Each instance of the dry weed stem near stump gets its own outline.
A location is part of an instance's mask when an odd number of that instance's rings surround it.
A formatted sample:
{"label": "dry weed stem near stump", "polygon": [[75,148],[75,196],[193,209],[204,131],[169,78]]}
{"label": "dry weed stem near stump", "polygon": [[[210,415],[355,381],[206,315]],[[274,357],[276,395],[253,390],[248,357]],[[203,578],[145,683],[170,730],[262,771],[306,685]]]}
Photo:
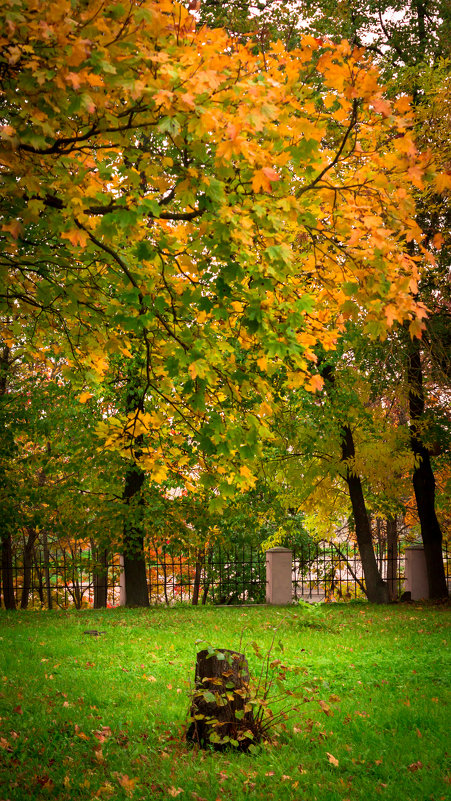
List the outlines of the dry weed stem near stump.
{"label": "dry weed stem near stump", "polygon": [[195,689],[192,696],[192,702],[188,720],[187,739],[203,748],[212,747],[217,751],[232,746],[246,752],[252,744],[259,742],[261,738],[250,701],[248,664],[244,655],[227,649],[215,649],[209,648],[198,652],[196,656]]}

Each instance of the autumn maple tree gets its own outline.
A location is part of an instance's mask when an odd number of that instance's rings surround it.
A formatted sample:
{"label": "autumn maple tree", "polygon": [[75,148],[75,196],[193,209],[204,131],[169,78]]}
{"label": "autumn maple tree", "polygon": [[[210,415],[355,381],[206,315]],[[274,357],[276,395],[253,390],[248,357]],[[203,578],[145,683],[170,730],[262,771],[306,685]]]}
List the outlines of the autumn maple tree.
{"label": "autumn maple tree", "polygon": [[297,48],[289,51],[278,41],[261,53],[219,29],[199,28],[183,6],[168,2],[115,3],[13,0],[2,8],[0,200],[2,339],[11,348],[22,334],[24,321],[34,321],[26,347],[64,354],[68,372],[80,387],[80,402],[100,399],[122,360],[123,391],[114,415],[105,414],[99,430],[105,446],[122,455],[126,465],[124,499],[135,511],[124,537],[138,603],[143,602],[145,585],[140,508],[144,479],[161,484],[173,472],[191,489],[194,473],[206,487],[213,487],[212,508],[237,487],[253,486],[253,464],[267,435],[276,400],[271,374],[283,365],[285,388],[321,389],[322,380],[316,368],[315,346],[332,349],[347,318],[358,318],[368,335],[378,337],[395,321],[405,322],[413,338],[421,332],[424,309],[415,296],[423,235],[416,220],[411,187],[433,179],[429,156],[420,154],[411,135],[412,115],[407,94],[388,102],[376,70],[362,48],[303,36]]}

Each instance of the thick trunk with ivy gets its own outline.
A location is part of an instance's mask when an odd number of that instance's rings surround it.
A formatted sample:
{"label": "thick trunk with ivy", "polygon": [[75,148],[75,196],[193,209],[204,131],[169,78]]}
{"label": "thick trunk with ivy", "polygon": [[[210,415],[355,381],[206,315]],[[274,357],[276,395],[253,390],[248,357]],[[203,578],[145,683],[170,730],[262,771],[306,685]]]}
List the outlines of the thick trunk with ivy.
{"label": "thick trunk with ivy", "polygon": [[435,506],[435,480],[429,453],[421,438],[421,431],[425,408],[420,344],[417,339],[410,343],[408,360],[409,409],[410,415],[410,443],[415,459],[413,474],[413,484],[421,531],[427,570],[430,598],[437,599],[448,597],[442,550],[442,532],[437,518]]}
{"label": "thick trunk with ivy", "polygon": [[196,661],[195,684],[186,735],[187,740],[203,748],[210,748],[221,751],[232,744],[244,751],[260,740],[259,732],[249,700],[249,669],[245,655],[223,648],[215,650],[206,649],[197,653]]}

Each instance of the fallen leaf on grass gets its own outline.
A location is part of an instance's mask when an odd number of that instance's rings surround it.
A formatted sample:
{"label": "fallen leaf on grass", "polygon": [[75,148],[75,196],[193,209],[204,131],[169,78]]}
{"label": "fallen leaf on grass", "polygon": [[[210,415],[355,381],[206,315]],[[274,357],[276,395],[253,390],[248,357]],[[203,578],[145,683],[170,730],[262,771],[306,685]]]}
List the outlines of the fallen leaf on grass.
{"label": "fallen leaf on grass", "polygon": [[168,794],[173,797],[177,797],[179,794],[183,792],[183,788],[176,788],[173,786],[167,789]]}
{"label": "fallen leaf on grass", "polygon": [[328,704],[324,701],[322,700],[318,700],[318,703],[325,714],[329,716],[334,714]]}
{"label": "fallen leaf on grass", "polygon": [[103,785],[102,785],[96,793],[96,797],[100,798],[103,796],[110,796],[115,794],[115,789],[111,783],[107,782]]}
{"label": "fallen leaf on grass", "polygon": [[137,778],[130,778],[127,774],[123,774],[115,773],[115,776],[119,784],[125,789],[127,793],[133,792],[136,784],[138,780]]}
{"label": "fallen leaf on grass", "polygon": [[53,788],[54,784],[51,778],[46,774],[45,774],[41,776],[36,775],[36,782],[44,789],[45,789],[49,790]]}
{"label": "fallen leaf on grass", "polygon": [[87,741],[90,738],[82,731],[81,731],[79,726],[77,725],[79,724],[75,724],[75,733],[78,738],[79,736],[79,738]]}
{"label": "fallen leaf on grass", "polygon": [[408,766],[408,770],[412,772],[415,772],[420,769],[423,768],[423,765],[421,761],[419,759],[417,762],[413,763]]}
{"label": "fallen leaf on grass", "polygon": [[103,726],[100,730],[94,731],[94,737],[101,743],[103,743],[110,735],[111,737],[111,728],[108,726]]}
{"label": "fallen leaf on grass", "polygon": [[8,741],[5,738],[1,737],[0,738],[0,748],[7,750],[7,751],[12,752],[13,749],[12,748]]}
{"label": "fallen leaf on grass", "polygon": [[14,713],[22,715],[23,713],[23,711],[20,705],[17,705],[13,710]]}
{"label": "fallen leaf on grass", "polygon": [[326,753],[326,754],[331,765],[338,766],[339,764],[339,763],[338,759],[334,757],[331,753],[327,752]]}
{"label": "fallen leaf on grass", "polygon": [[94,747],[94,754],[95,758],[99,763],[103,763],[104,762],[104,758],[102,748],[100,745]]}

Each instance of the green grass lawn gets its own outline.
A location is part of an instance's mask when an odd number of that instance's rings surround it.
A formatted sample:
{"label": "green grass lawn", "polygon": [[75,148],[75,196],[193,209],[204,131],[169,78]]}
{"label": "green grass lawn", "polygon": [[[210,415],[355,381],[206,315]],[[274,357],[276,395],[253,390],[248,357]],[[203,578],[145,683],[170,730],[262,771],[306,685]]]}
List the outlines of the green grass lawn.
{"label": "green grass lawn", "polygon": [[[451,786],[446,754],[450,718],[446,708],[450,680],[449,639],[449,608],[416,604],[379,607],[358,603],[315,607],[251,608],[180,607],[170,609],[0,613],[0,800],[49,799],[157,799],[171,797],[200,801],[252,798],[319,801],[383,799],[397,801],[440,801],[449,797]],[[241,639],[253,675],[258,674],[260,664],[250,644],[253,640],[266,651],[276,632],[276,657],[301,669],[300,675],[290,674],[289,686],[300,693],[299,708],[274,740],[253,754],[203,752],[185,745],[184,728],[198,640],[203,639],[218,647],[238,649]],[[88,628],[105,632],[96,638],[83,633]]]}

